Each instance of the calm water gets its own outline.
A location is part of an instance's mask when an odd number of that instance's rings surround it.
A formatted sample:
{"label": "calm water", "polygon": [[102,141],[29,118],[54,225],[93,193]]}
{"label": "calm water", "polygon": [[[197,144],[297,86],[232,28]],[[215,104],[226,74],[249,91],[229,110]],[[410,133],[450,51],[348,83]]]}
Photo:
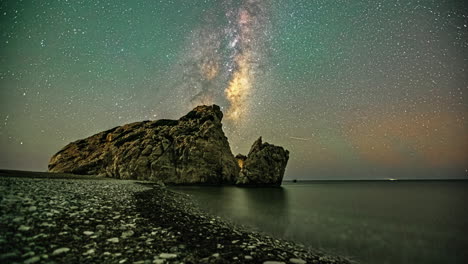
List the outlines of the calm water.
{"label": "calm water", "polygon": [[378,264],[389,263],[393,264],[444,263],[468,263],[468,182],[454,181],[441,181],[407,182],[323,182],[284,184],[282,188],[197,187],[173,187],[175,191],[191,194],[202,208],[212,213],[228,219],[236,223],[249,226],[254,229],[299,242],[315,248],[321,248],[329,252],[350,256],[361,263]]}

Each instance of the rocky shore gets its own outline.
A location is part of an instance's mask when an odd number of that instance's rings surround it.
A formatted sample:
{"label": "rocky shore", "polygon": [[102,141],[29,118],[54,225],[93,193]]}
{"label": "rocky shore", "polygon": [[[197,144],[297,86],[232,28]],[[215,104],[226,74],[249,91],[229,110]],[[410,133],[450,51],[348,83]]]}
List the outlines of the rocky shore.
{"label": "rocky shore", "polygon": [[267,263],[351,263],[344,258],[326,255],[320,252],[313,252],[300,245],[242,229],[231,225],[221,219],[201,211],[191,200],[189,196],[173,192],[154,183],[111,179],[99,177],[60,175],[55,174],[0,171],[0,263]]}
{"label": "rocky shore", "polygon": [[218,105],[202,105],[196,107],[184,116],[177,120],[164,119],[151,121],[136,122],[116,127],[70,143],[51,157],[48,167],[50,172],[79,174],[84,175],[99,175],[115,178],[131,180],[146,180],[168,184],[229,184],[263,186],[280,186],[284,175],[289,156],[289,151],[280,146],[276,146],[263,141],[260,136],[253,144],[247,156],[241,155],[234,157],[227,138],[222,128],[223,113]]}

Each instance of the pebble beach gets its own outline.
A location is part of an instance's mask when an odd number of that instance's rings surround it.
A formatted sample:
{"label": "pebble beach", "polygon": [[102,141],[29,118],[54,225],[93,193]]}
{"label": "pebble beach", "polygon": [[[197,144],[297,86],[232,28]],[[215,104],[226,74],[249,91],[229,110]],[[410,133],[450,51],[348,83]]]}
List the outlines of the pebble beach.
{"label": "pebble beach", "polygon": [[6,171],[0,171],[0,263],[195,263],[261,263],[265,264],[294,263],[353,263],[348,259],[308,248],[290,241],[286,241],[261,233],[249,231],[248,228],[236,226],[225,220],[202,211],[188,195],[174,192],[162,186],[148,182],[111,179],[99,177],[58,174]]}

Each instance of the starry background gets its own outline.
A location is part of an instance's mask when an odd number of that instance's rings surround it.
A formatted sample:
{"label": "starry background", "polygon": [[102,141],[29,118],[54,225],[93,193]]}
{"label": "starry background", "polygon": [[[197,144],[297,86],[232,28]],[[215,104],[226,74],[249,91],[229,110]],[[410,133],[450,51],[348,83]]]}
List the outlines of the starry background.
{"label": "starry background", "polygon": [[122,0],[58,1],[1,1],[0,16],[0,168],[45,171],[50,157],[67,143],[125,123],[166,118],[177,119],[198,104],[219,104],[225,113],[224,128],[234,153],[247,153],[254,140],[261,135],[265,141],[288,148],[291,153],[285,179],[468,178],[468,171],[468,51],[468,10],[463,1],[435,0],[338,1],[284,0],[126,1]]}

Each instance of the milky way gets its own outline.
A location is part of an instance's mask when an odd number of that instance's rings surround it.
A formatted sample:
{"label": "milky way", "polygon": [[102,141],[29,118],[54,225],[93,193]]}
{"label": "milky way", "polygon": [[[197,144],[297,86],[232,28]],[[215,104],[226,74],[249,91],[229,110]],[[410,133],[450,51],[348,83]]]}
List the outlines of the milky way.
{"label": "milky way", "polygon": [[[209,9],[204,16],[205,23],[199,28],[195,29],[190,39],[188,53],[186,55],[189,59],[186,64],[183,86],[187,89],[196,92],[191,101],[196,104],[205,104],[218,103],[222,94],[229,104],[226,114],[227,121],[240,122],[248,114],[251,95],[251,91],[255,86],[255,76],[259,73],[258,69],[261,64],[265,64],[265,51],[269,35],[268,30],[268,7],[269,1],[253,0],[238,1],[223,1],[215,11]],[[218,20],[224,20],[221,26],[217,25]]]}

